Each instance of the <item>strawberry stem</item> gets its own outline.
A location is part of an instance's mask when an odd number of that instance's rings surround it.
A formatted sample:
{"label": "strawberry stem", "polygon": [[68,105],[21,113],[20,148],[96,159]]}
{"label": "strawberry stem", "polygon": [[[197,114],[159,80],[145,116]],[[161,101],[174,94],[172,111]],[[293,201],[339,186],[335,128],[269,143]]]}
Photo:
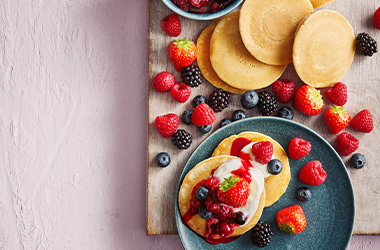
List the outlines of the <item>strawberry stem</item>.
{"label": "strawberry stem", "polygon": [[220,183],[220,190],[224,192],[228,190],[230,187],[234,187],[239,181],[239,178],[236,176],[231,176],[228,178],[224,178],[224,181]]}

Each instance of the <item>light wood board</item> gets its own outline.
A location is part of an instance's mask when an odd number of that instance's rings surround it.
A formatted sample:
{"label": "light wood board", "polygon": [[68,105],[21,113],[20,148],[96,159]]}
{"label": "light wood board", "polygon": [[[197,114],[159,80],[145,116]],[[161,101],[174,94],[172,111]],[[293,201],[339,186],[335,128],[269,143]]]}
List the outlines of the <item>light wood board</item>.
{"label": "light wood board", "polygon": [[[160,21],[163,17],[171,13],[159,0],[150,0],[148,44],[149,48],[148,117],[147,160],[147,235],[168,235],[177,233],[174,216],[174,199],[179,177],[184,165],[192,152],[207,136],[199,133],[195,126],[188,126],[181,123],[179,128],[184,128],[193,135],[193,143],[187,151],[180,151],[173,146],[170,140],[162,138],[156,131],[153,124],[156,116],[174,112],[180,116],[185,109],[191,108],[190,100],[184,104],[180,104],[174,101],[169,93],[159,93],[152,90],[150,81],[158,72],[167,71],[174,73],[178,81],[181,79],[179,72],[176,72],[167,55],[167,46],[173,39],[161,30]],[[357,133],[351,129],[346,129],[360,140],[360,147],[358,151],[365,154],[369,163],[366,168],[359,170],[349,169],[355,191],[356,215],[354,234],[380,234],[380,169],[379,165],[380,155],[380,52],[371,58],[356,55],[353,65],[342,81],[348,84],[349,100],[345,107],[354,115],[362,109],[367,108],[371,110],[374,115],[375,123],[375,130],[370,134]],[[370,33],[376,40],[380,42],[380,31],[373,29],[372,16],[376,8],[380,6],[380,1],[364,0],[360,1],[346,0],[338,0],[323,7],[335,10],[344,15],[352,24],[356,34],[364,31]],[[322,116],[312,117],[302,115],[296,111],[294,120],[307,126],[319,133],[333,145],[336,137],[328,132],[324,124]],[[195,21],[181,18],[183,26],[181,37],[196,40],[203,28],[211,22],[201,21]],[[217,129],[220,120],[230,116],[233,111],[240,108],[240,95],[232,95],[232,103],[230,108],[218,114],[213,130]],[[168,152],[172,158],[172,164],[163,170],[155,165],[155,156],[162,151]],[[191,98],[199,94],[207,96],[214,88],[207,82],[197,88],[193,88]],[[283,77],[295,81],[298,85],[302,84],[300,80],[295,73],[293,67],[289,66]],[[259,115],[256,109],[247,112],[251,118]],[[347,162],[348,156],[342,159]]]}

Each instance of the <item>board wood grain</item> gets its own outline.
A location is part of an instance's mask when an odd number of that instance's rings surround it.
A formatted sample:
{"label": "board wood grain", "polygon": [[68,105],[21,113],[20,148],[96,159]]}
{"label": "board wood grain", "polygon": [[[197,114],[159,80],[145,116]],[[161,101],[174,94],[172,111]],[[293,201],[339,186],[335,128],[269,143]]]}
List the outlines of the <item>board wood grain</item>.
{"label": "board wood grain", "polygon": [[[195,126],[188,126],[181,123],[179,128],[184,128],[193,135],[193,143],[187,151],[180,151],[173,146],[170,140],[162,138],[156,131],[154,127],[154,120],[156,116],[174,112],[180,116],[185,109],[191,108],[190,100],[182,105],[174,101],[169,93],[159,93],[152,90],[150,81],[158,72],[167,71],[173,73],[180,82],[180,73],[175,70],[167,55],[167,46],[173,39],[161,30],[160,21],[163,17],[171,13],[159,0],[150,0],[149,13],[148,53],[149,66],[148,99],[147,176],[147,235],[168,235],[177,233],[174,216],[174,199],[179,177],[184,165],[192,152],[208,136],[199,134]],[[355,193],[356,215],[354,234],[380,234],[380,168],[378,167],[380,147],[380,59],[379,53],[370,58],[357,55],[351,68],[342,81],[348,85],[349,102],[345,105],[350,112],[352,116],[364,108],[370,109],[374,115],[375,129],[370,135],[356,132],[350,128],[346,129],[360,140],[360,147],[358,151],[366,155],[368,162],[368,166],[360,170],[349,169]],[[355,33],[366,32],[370,33],[376,40],[380,41],[380,32],[374,29],[372,23],[372,15],[380,2],[364,0],[360,1],[346,0],[337,0],[321,8],[332,9],[338,11],[350,21],[353,26]],[[302,115],[296,111],[294,120],[303,124],[314,130],[334,145],[336,136],[330,134],[324,124],[322,116],[312,117]],[[181,37],[196,40],[203,28],[211,22],[203,21],[197,21],[181,18],[183,27]],[[212,131],[216,130],[221,119],[231,116],[233,111],[241,108],[239,95],[233,94],[230,108],[219,114]],[[172,162],[169,167],[162,169],[157,167],[155,163],[155,156],[162,151],[168,152],[172,158]],[[191,99],[199,94],[208,96],[215,87],[206,82],[199,87],[192,89]],[[299,85],[303,84],[297,76],[292,65],[289,65],[283,77],[294,81]],[[251,117],[259,116],[258,111],[254,110],[246,113]],[[347,163],[348,157],[342,158]]]}

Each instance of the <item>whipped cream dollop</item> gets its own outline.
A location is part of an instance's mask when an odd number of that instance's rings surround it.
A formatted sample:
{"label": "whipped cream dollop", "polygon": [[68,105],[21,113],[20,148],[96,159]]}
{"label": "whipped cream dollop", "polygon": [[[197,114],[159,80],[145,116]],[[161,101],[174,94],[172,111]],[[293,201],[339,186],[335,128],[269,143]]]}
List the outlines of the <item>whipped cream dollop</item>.
{"label": "whipped cream dollop", "polygon": [[[263,175],[264,175],[264,178],[266,178],[272,175],[272,174],[268,172],[267,168],[267,164],[262,164],[256,161],[255,158],[255,157],[252,152],[252,146],[258,142],[252,142],[244,147],[241,151],[245,153],[249,154],[249,155],[251,159],[250,161],[253,166],[261,170]],[[271,159],[274,159],[274,156],[273,153]]]}

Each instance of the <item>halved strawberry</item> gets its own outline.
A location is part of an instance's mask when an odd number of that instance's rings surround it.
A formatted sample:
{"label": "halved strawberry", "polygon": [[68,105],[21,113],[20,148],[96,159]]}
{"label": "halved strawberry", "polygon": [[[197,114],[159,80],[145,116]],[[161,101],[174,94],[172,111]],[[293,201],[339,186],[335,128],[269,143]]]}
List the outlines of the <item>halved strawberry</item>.
{"label": "halved strawberry", "polygon": [[313,87],[308,85],[303,85],[295,92],[293,106],[299,111],[307,115],[318,115],[323,110],[324,104],[320,91]]}
{"label": "halved strawberry", "polygon": [[248,199],[249,194],[250,190],[249,183],[244,179],[235,175],[226,178],[219,184],[219,188],[217,191],[217,196],[218,200],[226,204],[230,205],[234,207],[240,207],[245,205]]}

